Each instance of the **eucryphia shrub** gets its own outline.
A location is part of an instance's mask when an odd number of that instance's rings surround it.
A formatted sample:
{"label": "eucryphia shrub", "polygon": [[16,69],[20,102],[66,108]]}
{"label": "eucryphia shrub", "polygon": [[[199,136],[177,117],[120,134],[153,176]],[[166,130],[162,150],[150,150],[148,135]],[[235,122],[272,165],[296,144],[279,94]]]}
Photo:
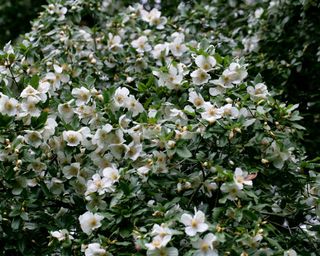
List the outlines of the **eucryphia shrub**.
{"label": "eucryphia shrub", "polygon": [[53,1],[33,24],[33,29],[18,46],[6,45],[0,56],[1,92],[0,104],[1,146],[0,156],[1,184],[1,237],[4,255],[218,255],[315,255],[319,246],[317,229],[319,212],[319,176],[311,163],[305,162],[304,152],[300,144],[302,126],[296,123],[301,119],[296,105],[279,102],[259,75],[252,77],[247,71],[245,60],[224,55],[223,45],[214,44],[207,31],[191,31],[190,24],[197,21],[196,16],[180,20],[176,17],[164,17],[157,9],[147,10],[138,4],[125,8],[118,2],[78,1]]}

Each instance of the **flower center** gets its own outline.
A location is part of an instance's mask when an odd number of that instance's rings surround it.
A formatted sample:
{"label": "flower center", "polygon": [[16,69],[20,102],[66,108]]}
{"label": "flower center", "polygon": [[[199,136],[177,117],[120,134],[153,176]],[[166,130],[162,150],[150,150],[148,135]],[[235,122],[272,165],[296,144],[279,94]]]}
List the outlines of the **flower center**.
{"label": "flower center", "polygon": [[203,102],[201,98],[196,98],[194,101],[195,106],[200,106],[204,103]]}
{"label": "flower center", "polygon": [[201,251],[206,252],[210,251],[209,250],[209,245],[206,243],[202,243],[201,246]]}
{"label": "flower center", "polygon": [[7,111],[12,111],[14,107],[12,103],[8,101],[7,101],[4,106]]}
{"label": "flower center", "polygon": [[198,223],[194,218],[191,223],[191,227],[194,228],[196,228],[198,225]]}

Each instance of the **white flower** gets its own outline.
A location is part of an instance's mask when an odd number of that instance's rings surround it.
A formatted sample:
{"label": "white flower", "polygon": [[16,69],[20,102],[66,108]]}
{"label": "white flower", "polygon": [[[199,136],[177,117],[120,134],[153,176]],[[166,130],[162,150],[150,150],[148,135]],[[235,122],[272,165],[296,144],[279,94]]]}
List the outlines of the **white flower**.
{"label": "white flower", "polygon": [[125,106],[128,110],[132,112],[132,116],[134,117],[138,115],[138,114],[143,112],[144,110],[144,109],[141,103],[137,100],[135,98],[133,95],[130,95],[127,99],[126,103],[125,101]]}
{"label": "white flower", "polygon": [[83,141],[83,137],[81,133],[77,131],[74,131],[70,130],[68,131],[63,131],[63,138],[67,143],[68,146],[72,146],[73,147],[78,145]]}
{"label": "white flower", "polygon": [[227,69],[223,71],[222,75],[219,80],[214,80],[213,83],[216,84],[225,86],[227,88],[232,88],[232,84],[238,84],[242,82],[244,78],[246,78],[248,74],[244,67],[242,66],[238,63],[232,62]]}
{"label": "white flower", "polygon": [[283,255],[284,256],[297,256],[298,255],[296,251],[294,249],[290,249],[286,251],[285,251]]}
{"label": "white flower", "polygon": [[[167,56],[169,52],[168,44],[166,43],[162,44],[158,44],[154,46],[154,48],[151,53],[154,59],[157,60],[158,60]],[[158,63],[161,64],[161,61]]]}
{"label": "white flower", "polygon": [[199,108],[204,107],[205,102],[201,94],[196,93],[195,91],[192,91],[189,93],[189,97],[188,101],[192,103],[196,108]]}
{"label": "white flower", "polygon": [[55,5],[53,4],[49,4],[48,7],[48,12],[51,14],[57,14],[59,16],[58,21],[61,21],[65,19],[65,15],[67,12],[67,8],[63,6],[62,6],[59,4]]}
{"label": "white flower", "polygon": [[147,252],[147,256],[178,256],[178,254],[179,254],[177,249],[173,247],[168,248],[164,247],[163,247],[159,249],[148,250]]}
{"label": "white flower", "polygon": [[255,87],[249,86],[247,87],[247,91],[250,95],[250,98],[253,100],[266,99],[269,94],[267,88],[267,86],[263,83],[259,83],[254,86]]}
{"label": "white flower", "polygon": [[239,168],[236,168],[235,171],[233,178],[235,183],[238,187],[238,188],[242,190],[243,188],[243,184],[250,186],[252,186],[252,180],[246,179],[248,177],[248,173],[241,170],[243,169]]}
{"label": "white flower", "polygon": [[190,75],[192,78],[192,80],[195,85],[199,85],[207,83],[211,77],[210,76],[206,71],[200,68],[196,70],[191,73]]}
{"label": "white flower", "polygon": [[22,112],[20,112],[20,116],[24,116],[39,117],[41,113],[41,110],[35,105],[39,102],[36,101],[35,102],[33,98],[27,98],[27,99],[22,101],[21,106],[21,108]]}
{"label": "white flower", "polygon": [[78,106],[86,104],[90,101],[91,95],[90,91],[86,88],[82,86],[81,88],[74,88],[71,93],[73,96],[77,98],[76,101],[76,105]]}
{"label": "white flower", "polygon": [[125,154],[124,158],[126,159],[128,158],[134,161],[139,157],[142,151],[142,144],[138,144],[133,141],[127,146],[128,148],[128,149],[126,153]]}
{"label": "white flower", "polygon": [[106,124],[100,129],[98,129],[92,139],[92,144],[97,146],[102,149],[108,146],[108,140],[109,134],[112,130],[113,128],[110,124]]}
{"label": "white flower", "polygon": [[188,49],[184,43],[184,35],[179,33],[174,33],[172,36],[174,37],[174,41],[169,44],[169,48],[172,53],[175,57],[179,57],[183,55]]}
{"label": "white flower", "polygon": [[31,131],[27,130],[25,135],[24,138],[26,142],[27,143],[32,146],[36,148],[38,148],[42,143],[42,135],[37,131]]}
{"label": "white flower", "polygon": [[40,92],[35,89],[30,85],[29,85],[21,92],[20,97],[23,98],[28,98],[33,101],[37,103],[41,100],[40,93]]}
{"label": "white flower", "polygon": [[85,251],[85,256],[105,256],[106,254],[106,250],[100,247],[102,246],[98,243],[92,243],[90,244],[89,244],[87,249]]}
{"label": "white flower", "polygon": [[4,115],[13,116],[15,116],[17,113],[18,102],[17,100],[13,98],[9,98],[9,97],[1,93],[0,94],[0,113]]}
{"label": "white flower", "polygon": [[232,201],[236,199],[237,197],[241,195],[241,191],[237,185],[236,183],[231,182],[229,183],[223,183],[220,189],[221,189],[222,192],[227,194],[227,199],[231,200]]}
{"label": "white flower", "polygon": [[89,235],[93,232],[92,231],[98,228],[102,225],[101,222],[104,218],[102,215],[96,213],[94,214],[91,212],[87,211],[87,212],[79,216],[79,220],[81,228],[83,231],[85,233]]}
{"label": "white flower", "polygon": [[252,36],[246,37],[241,40],[243,41],[241,41],[244,47],[244,52],[249,52],[256,51],[259,45],[258,42],[259,44],[260,39],[258,35],[254,35]]}
{"label": "white flower", "polygon": [[152,47],[148,44],[148,38],[145,36],[141,36],[137,39],[132,41],[131,45],[135,48],[137,52],[142,53],[146,52],[151,51]]}
{"label": "white flower", "polygon": [[176,89],[180,88],[182,80],[183,80],[183,73],[184,73],[182,64],[178,64],[176,65],[170,65],[168,69],[168,72],[153,71],[153,74],[159,78],[158,84],[160,85],[158,86],[164,86],[170,89]]}
{"label": "white flower", "polygon": [[112,167],[108,167],[104,169],[103,170],[103,176],[113,184],[118,181],[120,177],[119,172],[116,168]]}
{"label": "white flower", "polygon": [[221,108],[223,116],[228,116],[232,119],[237,118],[239,115],[239,110],[235,107],[232,106],[232,104],[227,104],[225,105]]}
{"label": "white flower", "polygon": [[62,171],[65,176],[67,179],[71,179],[73,177],[77,177],[80,171],[80,163],[76,162],[77,163],[73,163],[70,165],[63,167]]}
{"label": "white flower", "polygon": [[50,232],[51,236],[57,239],[59,240],[57,241],[62,241],[67,239],[71,239],[69,240],[73,239],[73,238],[66,229],[61,229],[63,230],[53,231]]}
{"label": "white flower", "polygon": [[42,102],[45,102],[47,99],[47,94],[50,88],[50,84],[49,82],[40,80],[39,83],[39,85],[37,89],[39,92],[40,93],[39,96],[40,97]]}
{"label": "white flower", "polygon": [[50,81],[51,82],[53,91],[57,90],[61,88],[61,83],[65,83],[69,82],[70,77],[69,76],[62,73],[63,69],[59,66],[55,64],[53,65],[55,73],[51,72],[50,72],[46,74],[45,79]]}
{"label": "white flower", "polygon": [[85,195],[88,195],[92,193],[98,192],[99,195],[102,195],[107,192],[111,192],[115,190],[112,188],[112,184],[113,184],[112,180],[104,177],[102,179],[101,176],[99,174],[95,174],[91,177],[93,178],[87,182],[87,189],[85,193]]}
{"label": "white flower", "polygon": [[124,87],[120,87],[116,89],[113,99],[114,103],[117,108],[122,107],[124,107],[125,104],[128,99],[128,97],[130,93],[128,89]]}
{"label": "white flower", "polygon": [[62,118],[63,120],[67,122],[71,120],[74,115],[74,112],[72,107],[71,104],[73,101],[72,99],[71,101],[61,104],[58,105],[58,112]]}
{"label": "white flower", "polygon": [[45,125],[42,130],[42,135],[44,140],[47,141],[51,136],[55,134],[55,130],[58,125],[54,118],[49,117],[46,122]]}
{"label": "white flower", "polygon": [[198,67],[203,70],[207,72],[211,70],[216,65],[216,61],[214,57],[210,56],[206,56],[200,55],[196,57],[195,62]]}
{"label": "white flower", "polygon": [[123,47],[123,45],[121,43],[121,37],[118,35],[114,35],[110,33],[108,35],[108,46],[109,50],[114,51],[112,52],[116,52],[122,49]]}
{"label": "white flower", "polygon": [[189,214],[183,213],[185,214],[182,214],[180,221],[186,226],[185,231],[188,236],[195,236],[197,232],[198,233],[201,233],[207,230],[208,229],[208,225],[205,222],[205,215],[202,211],[198,210],[197,212],[195,208],[195,215],[193,216]]}
{"label": "white flower", "polygon": [[161,237],[157,236],[155,237],[154,237],[152,241],[150,242],[152,243],[146,243],[145,245],[148,249],[149,250],[154,250],[159,249],[163,247],[165,247],[166,243],[166,241],[164,241]]}
{"label": "white flower", "polygon": [[205,236],[203,239],[199,239],[199,241],[195,243],[193,243],[193,245],[196,249],[200,249],[194,253],[194,256],[218,256],[218,252],[217,250],[213,248],[213,242],[217,240],[217,237],[211,233],[210,233],[206,235]]}
{"label": "white flower", "polygon": [[223,110],[219,108],[217,108],[211,104],[205,104],[204,106],[205,112],[203,112],[201,113],[201,117],[210,123],[214,123],[216,120],[221,118],[223,113]]}
{"label": "white flower", "polygon": [[169,228],[163,223],[162,222],[161,226],[157,224],[154,225],[152,230],[151,235],[153,235],[155,239],[156,238],[162,239],[162,246],[166,246],[170,241],[172,237],[173,233],[173,231]]}
{"label": "white flower", "polygon": [[154,8],[149,12],[145,10],[142,10],[140,11],[142,20],[143,20],[147,22],[151,25],[156,26],[157,29],[163,29],[165,24],[166,24],[167,20],[165,17],[161,17],[161,12],[159,11],[155,8]]}
{"label": "white flower", "polygon": [[138,174],[143,177],[147,175],[148,174],[150,170],[150,166],[148,165],[140,167],[137,169]]}

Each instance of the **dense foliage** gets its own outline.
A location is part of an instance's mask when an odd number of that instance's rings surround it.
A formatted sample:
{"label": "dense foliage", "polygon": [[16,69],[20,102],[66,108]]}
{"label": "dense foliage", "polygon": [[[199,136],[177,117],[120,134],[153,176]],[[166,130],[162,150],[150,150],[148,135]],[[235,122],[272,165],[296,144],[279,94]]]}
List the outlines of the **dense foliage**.
{"label": "dense foliage", "polygon": [[42,10],[42,5],[46,4],[46,0],[0,0],[0,44],[1,48],[9,41],[14,40],[22,33],[28,32],[31,28],[31,20],[37,17],[39,11]]}
{"label": "dense foliage", "polygon": [[[33,28],[16,46],[6,45],[0,55],[0,79],[1,83],[0,106],[0,227],[1,251],[6,255],[208,255],[315,255],[319,249],[320,175],[315,171],[316,164],[307,160],[301,143],[303,127],[299,123],[301,118],[296,105],[285,103],[276,98],[277,93],[264,82],[256,67],[241,57],[245,50],[245,35],[232,37],[223,23],[228,17],[218,25],[217,7],[196,3],[180,4],[177,10],[165,16],[156,9],[146,10],[140,3],[126,8],[120,2],[85,0],[60,0],[51,2],[33,23]],[[257,24],[261,16],[252,16],[251,24]]]}

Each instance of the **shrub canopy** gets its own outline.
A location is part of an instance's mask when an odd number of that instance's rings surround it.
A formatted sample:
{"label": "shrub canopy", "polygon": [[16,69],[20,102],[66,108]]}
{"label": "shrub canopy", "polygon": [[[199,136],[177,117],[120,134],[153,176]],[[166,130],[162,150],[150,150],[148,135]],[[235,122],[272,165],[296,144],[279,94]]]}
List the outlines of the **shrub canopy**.
{"label": "shrub canopy", "polygon": [[[17,46],[6,45],[0,55],[1,94],[0,103],[0,129],[1,239],[4,243],[3,254],[40,255],[101,255],[271,255],[311,255],[319,249],[317,228],[319,212],[319,176],[313,169],[315,164],[305,161],[305,153],[300,143],[302,126],[298,122],[301,118],[296,105],[282,103],[274,97],[274,91],[265,84],[260,75],[251,75],[244,58],[230,56],[231,39],[216,36],[209,28],[214,7],[195,4],[180,4],[175,15],[165,17],[156,9],[147,10],[138,4],[126,8],[110,1],[59,0],[51,3],[34,23],[32,29]],[[199,15],[209,18],[199,20]]]}

